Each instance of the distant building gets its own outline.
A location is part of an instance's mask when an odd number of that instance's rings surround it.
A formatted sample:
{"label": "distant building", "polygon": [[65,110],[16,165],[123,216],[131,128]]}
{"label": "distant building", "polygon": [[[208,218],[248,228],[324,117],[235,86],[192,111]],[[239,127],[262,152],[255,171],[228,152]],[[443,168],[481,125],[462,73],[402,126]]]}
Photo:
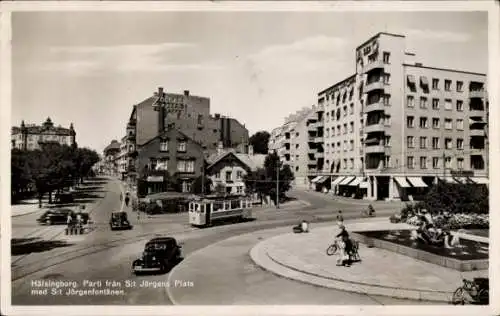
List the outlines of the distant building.
{"label": "distant building", "polygon": [[119,174],[119,167],[120,147],[120,143],[116,140],[112,140],[110,144],[105,148],[103,152],[104,162],[105,173],[110,174],[108,175],[118,176]]}
{"label": "distant building", "polygon": [[232,149],[227,150],[222,149],[222,142],[219,146],[218,152],[207,158],[208,167],[206,169],[206,174],[212,181],[212,190],[216,190],[218,185],[223,187],[226,194],[237,195],[244,195],[247,193],[244,181],[244,177],[250,172],[253,172],[260,168],[264,168],[264,163],[266,155],[260,154],[254,154],[252,146],[249,146],[248,153],[242,153]]}
{"label": "distant building", "polygon": [[[201,175],[204,167],[204,155],[202,146],[198,143],[183,133],[173,128],[169,128],[159,135],[151,139],[137,148],[138,153],[136,166],[137,168],[137,191],[139,196],[144,196],[176,189],[182,192],[192,192],[192,188],[193,181]],[[174,179],[178,188],[169,188],[168,186]]]}
{"label": "distant building", "polygon": [[16,148],[26,150],[34,150],[40,148],[40,144],[48,142],[56,142],[62,145],[75,146],[76,144],[76,134],[72,122],[68,129],[60,126],[55,126],[49,117],[42,125],[38,125],[32,124],[26,125],[23,119],[21,123],[20,127],[12,126],[11,144],[12,148]]}

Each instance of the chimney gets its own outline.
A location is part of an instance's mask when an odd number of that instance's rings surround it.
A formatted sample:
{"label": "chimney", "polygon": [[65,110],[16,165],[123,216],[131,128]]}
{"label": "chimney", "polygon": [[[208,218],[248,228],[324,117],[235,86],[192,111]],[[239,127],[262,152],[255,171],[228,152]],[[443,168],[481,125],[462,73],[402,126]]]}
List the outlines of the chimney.
{"label": "chimney", "polygon": [[159,97],[161,97],[163,93],[164,89],[163,91],[163,87],[158,87],[158,92],[157,92]]}
{"label": "chimney", "polygon": [[190,95],[189,90],[184,90],[184,96],[188,97]]}
{"label": "chimney", "polygon": [[254,154],[253,147],[254,146],[250,145],[248,147],[248,155],[253,156]]}
{"label": "chimney", "polygon": [[217,150],[217,154],[222,154],[223,150],[223,143],[224,142],[220,141],[219,140]]}

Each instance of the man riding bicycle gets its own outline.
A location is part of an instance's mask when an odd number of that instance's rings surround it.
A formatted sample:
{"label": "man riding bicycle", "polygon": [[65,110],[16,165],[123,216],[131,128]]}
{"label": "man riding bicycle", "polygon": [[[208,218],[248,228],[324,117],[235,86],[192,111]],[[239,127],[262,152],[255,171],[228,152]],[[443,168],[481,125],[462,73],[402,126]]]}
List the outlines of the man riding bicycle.
{"label": "man riding bicycle", "polygon": [[349,266],[350,264],[350,257],[349,255],[352,251],[352,243],[349,237],[349,235],[344,225],[340,225],[339,227],[341,231],[336,236],[336,237],[340,242],[341,248],[339,260],[338,265],[345,265]]}

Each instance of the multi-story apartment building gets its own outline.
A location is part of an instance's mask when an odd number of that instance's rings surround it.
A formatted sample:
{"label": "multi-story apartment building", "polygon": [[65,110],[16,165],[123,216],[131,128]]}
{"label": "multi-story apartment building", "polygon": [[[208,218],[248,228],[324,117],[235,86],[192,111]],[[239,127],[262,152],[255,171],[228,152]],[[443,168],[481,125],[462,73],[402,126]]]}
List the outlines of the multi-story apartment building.
{"label": "multi-story apartment building", "polygon": [[103,151],[105,173],[115,176],[119,175],[119,168],[121,145],[117,140],[112,140],[111,142]]}
{"label": "multi-story apartment building", "polygon": [[406,51],[405,36],[380,32],[356,48],[356,73],[318,94],[318,104],[316,130],[317,141],[311,146],[316,149],[323,147],[324,154],[315,153],[317,173],[311,173],[310,178],[318,179],[317,175],[332,176],[331,188],[337,193],[348,195],[359,194],[371,199],[406,199],[438,181],[487,183],[488,171],[487,167],[488,149],[486,129],[488,115],[485,74],[426,66],[414,62],[415,54]]}
{"label": "multi-story apartment building", "polygon": [[310,184],[307,177],[309,169],[308,165],[311,161],[315,161],[315,157],[309,155],[308,138],[309,140],[308,129],[308,123],[311,118],[315,120],[316,108],[314,105],[312,108],[304,108],[286,118],[284,125],[274,129],[271,134],[268,146],[270,152],[276,151],[281,161],[285,164],[289,165],[295,176],[294,185],[301,187],[306,187]]}
{"label": "multi-story apartment building", "polygon": [[120,149],[117,155],[117,164],[118,164],[117,168],[118,173],[123,181],[126,177],[128,162],[128,151],[127,140],[127,136],[123,136],[121,140],[120,145]]}
{"label": "multi-story apartment building", "polygon": [[23,119],[19,128],[16,126],[12,127],[11,142],[11,147],[26,150],[32,150],[39,149],[41,144],[47,142],[56,142],[62,145],[75,146],[76,144],[76,134],[72,122],[68,129],[60,126],[55,126],[49,117],[42,125],[38,125],[32,124],[26,125]]}

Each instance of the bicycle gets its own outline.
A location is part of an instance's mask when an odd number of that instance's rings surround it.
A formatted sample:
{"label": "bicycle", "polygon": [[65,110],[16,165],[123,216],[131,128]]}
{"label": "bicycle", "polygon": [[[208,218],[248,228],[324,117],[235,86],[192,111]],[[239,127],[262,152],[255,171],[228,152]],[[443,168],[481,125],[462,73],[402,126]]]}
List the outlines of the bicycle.
{"label": "bicycle", "polygon": [[488,305],[489,303],[489,278],[475,278],[472,280],[462,279],[463,285],[456,289],[453,294],[451,300],[451,304],[456,305],[464,305],[467,303],[473,304]]}
{"label": "bicycle", "polygon": [[[359,250],[359,242],[351,239],[351,243],[352,247],[349,256],[352,261],[361,261],[358,250]],[[333,244],[330,245],[326,250],[326,254],[329,256],[336,254],[337,250],[340,249],[339,241],[336,239]]]}
{"label": "bicycle", "polygon": [[363,209],[361,212],[362,217],[374,217],[376,216],[374,208],[373,208],[371,204],[370,206],[369,204],[368,209]]}

